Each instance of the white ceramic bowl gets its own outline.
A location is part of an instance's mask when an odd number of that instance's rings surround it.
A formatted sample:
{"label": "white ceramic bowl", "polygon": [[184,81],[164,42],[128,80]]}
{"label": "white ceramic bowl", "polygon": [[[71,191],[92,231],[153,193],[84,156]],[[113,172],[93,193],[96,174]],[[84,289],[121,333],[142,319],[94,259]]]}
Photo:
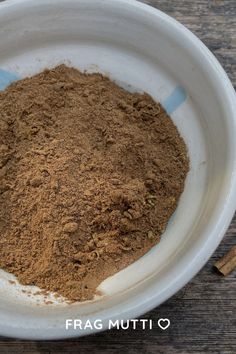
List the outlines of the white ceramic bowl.
{"label": "white ceramic bowl", "polygon": [[221,240],[234,213],[236,201],[236,102],[234,90],[228,78],[220,65],[204,44],[178,22],[159,11],[132,0],[42,0],[37,2],[32,0],[8,0],[0,4],[0,84],[3,89],[10,80],[30,75],[63,62],[85,70],[103,72],[130,90],[146,91],[162,103],[171,114],[172,118],[188,145],[191,162],[191,170],[188,176],[185,189],[176,212],[172,218],[160,244],[155,247],[146,255],[123,271],[105,281],[100,287],[105,295],[91,302],[68,305],[61,303],[46,306],[38,295],[29,297],[21,291],[23,286],[8,283],[12,276],[2,271],[0,273],[0,334],[8,336],[36,339],[51,339],[71,337],[91,333],[89,329],[83,332],[65,329],[65,319],[102,319],[105,330],[109,319],[124,319],[136,317],[157,306],[178,291],[196,274],[209,258]]}

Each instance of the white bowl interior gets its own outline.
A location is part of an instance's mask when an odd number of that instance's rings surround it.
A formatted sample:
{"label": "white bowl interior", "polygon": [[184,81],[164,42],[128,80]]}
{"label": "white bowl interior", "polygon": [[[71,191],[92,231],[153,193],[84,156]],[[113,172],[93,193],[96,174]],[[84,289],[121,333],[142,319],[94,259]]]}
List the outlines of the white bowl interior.
{"label": "white bowl interior", "polygon": [[[160,243],[139,260],[124,270],[104,281],[99,288],[103,291],[104,295],[91,302],[68,305],[57,301],[52,305],[46,305],[40,296],[29,296],[21,291],[29,288],[8,283],[15,277],[0,270],[0,326],[3,332],[9,335],[10,330],[16,335],[35,338],[42,336],[50,338],[71,335],[65,333],[64,318],[107,318],[116,314],[127,316],[131,309],[137,309],[136,314],[146,311],[151,306],[152,298],[158,304],[175,291],[188,279],[187,272],[195,273],[192,263],[202,264],[214,249],[222,236],[222,232],[215,235],[214,243],[209,235],[213,232],[215,219],[219,212],[222,202],[227,204],[227,189],[232,173],[232,156],[229,148],[232,138],[230,124],[226,114],[229,104],[222,93],[222,88],[231,89],[225,75],[221,72],[221,87],[215,77],[218,69],[214,58],[209,55],[209,61],[205,63],[206,49],[199,41],[191,45],[191,37],[180,25],[173,21],[168,25],[169,19],[162,14],[131,1],[45,1],[37,2],[27,1],[12,1],[0,7],[0,86],[3,79],[2,73],[12,73],[21,78],[37,73],[47,67],[51,67],[63,63],[92,72],[102,72],[129,90],[146,91],[155,99],[166,105],[171,103],[173,112],[171,116],[188,146],[191,163],[191,169],[188,175],[184,192],[178,206]],[[187,92],[186,100],[174,102],[173,94],[178,86]],[[11,329],[14,321],[16,329]],[[208,254],[202,252],[204,247]]]}

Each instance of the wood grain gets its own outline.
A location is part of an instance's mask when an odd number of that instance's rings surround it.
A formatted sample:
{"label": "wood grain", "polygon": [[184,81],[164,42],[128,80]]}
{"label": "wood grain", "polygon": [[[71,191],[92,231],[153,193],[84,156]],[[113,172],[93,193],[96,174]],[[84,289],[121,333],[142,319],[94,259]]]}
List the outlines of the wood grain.
{"label": "wood grain", "polygon": [[[112,354],[124,351],[131,354],[162,353],[170,354],[175,353],[215,353],[230,354],[236,353],[236,285],[235,272],[225,279],[212,271],[212,266],[216,260],[229,250],[231,246],[235,244],[236,220],[236,215],[223,241],[210,260],[202,270],[186,287],[164,304],[147,314],[142,318],[153,318],[154,326],[152,331],[133,330],[121,331],[114,330],[84,338],[67,341],[45,342],[31,342],[0,338],[0,353],[31,353],[107,353]],[[202,39],[205,44],[212,50],[223,66],[236,88],[236,0],[180,0],[176,1],[168,0],[145,0],[144,2],[157,8],[176,18]],[[157,320],[162,317],[168,317],[171,321],[171,326],[165,331],[160,330],[157,325]]]}

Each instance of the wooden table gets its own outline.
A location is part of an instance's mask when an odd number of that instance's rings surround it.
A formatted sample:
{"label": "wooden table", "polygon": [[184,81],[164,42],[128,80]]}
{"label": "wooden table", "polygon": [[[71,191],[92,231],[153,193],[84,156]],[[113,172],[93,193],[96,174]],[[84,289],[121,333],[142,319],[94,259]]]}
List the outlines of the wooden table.
{"label": "wooden table", "polygon": [[[115,330],[88,337],[68,341],[46,342],[31,342],[0,338],[0,354],[29,353],[107,353],[111,354],[125,352],[133,354],[160,353],[170,354],[175,353],[216,353],[227,354],[236,353],[236,284],[235,273],[224,279],[212,271],[212,264],[235,244],[236,220],[236,215],[221,245],[207,264],[202,270],[186,287],[164,304],[142,317],[153,319],[154,327],[152,331],[132,330],[122,331]],[[212,50],[223,66],[236,88],[236,0],[146,0],[145,2],[173,16],[201,38],[204,43]],[[168,317],[171,321],[171,325],[165,332],[158,328],[157,320],[162,317]]]}

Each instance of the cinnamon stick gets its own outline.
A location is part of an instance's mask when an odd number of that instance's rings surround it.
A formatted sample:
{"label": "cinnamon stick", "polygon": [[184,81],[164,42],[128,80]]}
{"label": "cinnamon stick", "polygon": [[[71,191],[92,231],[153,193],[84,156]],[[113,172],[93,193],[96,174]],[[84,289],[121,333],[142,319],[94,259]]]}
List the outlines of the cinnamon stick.
{"label": "cinnamon stick", "polygon": [[236,267],[236,246],[235,246],[231,248],[231,249],[228,253],[215,263],[215,266],[220,273],[225,276],[226,276],[232,272]]}

